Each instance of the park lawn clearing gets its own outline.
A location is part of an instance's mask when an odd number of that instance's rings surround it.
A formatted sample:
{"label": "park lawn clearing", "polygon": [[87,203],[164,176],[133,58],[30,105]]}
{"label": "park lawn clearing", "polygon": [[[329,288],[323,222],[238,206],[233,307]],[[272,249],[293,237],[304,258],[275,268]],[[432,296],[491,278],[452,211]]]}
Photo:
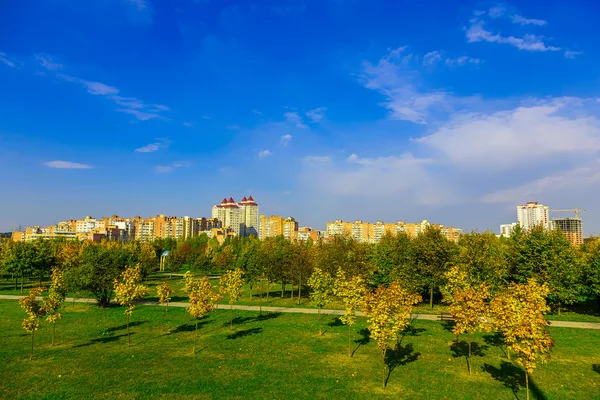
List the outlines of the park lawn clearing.
{"label": "park lawn clearing", "polygon": [[[459,348],[451,349],[454,338],[447,324],[432,321],[416,320],[391,359],[392,370],[385,390],[381,389],[380,353],[373,340],[369,340],[365,318],[359,318],[354,329],[355,351],[352,359],[347,356],[347,327],[331,316],[324,317],[325,333],[320,337],[317,315],[253,312],[234,310],[234,330],[229,330],[229,314],[227,310],[217,310],[200,320],[197,354],[192,354],[194,323],[183,308],[169,308],[163,327],[161,307],[139,306],[131,320],[132,346],[128,348],[122,307],[99,308],[89,304],[66,305],[63,319],[57,325],[55,347],[50,346],[51,326],[45,322],[36,333],[36,347],[33,361],[29,361],[30,337],[20,326],[25,314],[14,300],[0,300],[0,313],[3,317],[0,333],[0,398],[21,399],[77,399],[81,398],[118,399],[166,398],[175,399],[256,399],[301,398],[334,399],[356,398],[503,399],[525,398],[523,369],[507,362],[503,349],[485,341],[482,334],[472,335],[482,351],[473,358],[473,375],[469,376],[466,361]],[[598,332],[584,329],[550,328],[556,345],[549,364],[540,366],[532,376],[532,398],[565,399],[592,399],[600,397],[600,352]]]}

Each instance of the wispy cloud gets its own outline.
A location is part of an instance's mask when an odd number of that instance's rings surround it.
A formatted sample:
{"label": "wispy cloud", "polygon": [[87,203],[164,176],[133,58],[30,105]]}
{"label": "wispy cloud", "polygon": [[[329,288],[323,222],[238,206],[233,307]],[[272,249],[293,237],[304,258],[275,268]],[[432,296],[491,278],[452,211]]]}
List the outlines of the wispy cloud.
{"label": "wispy cloud", "polygon": [[56,71],[61,69],[65,66],[63,64],[56,62],[49,56],[45,54],[36,54],[34,55],[37,61],[46,69],[50,71]]}
{"label": "wispy cloud", "polygon": [[261,111],[254,109],[253,108],[252,112],[257,115],[262,115],[263,113]]}
{"label": "wispy cloud", "polygon": [[485,28],[485,23],[491,19],[503,18],[507,18],[513,23],[525,26],[528,25],[543,26],[547,24],[546,20],[526,18],[520,15],[511,7],[502,4],[491,8],[487,12],[483,11],[475,11],[473,18],[469,21],[469,25],[465,30],[468,43],[482,42],[486,42],[511,45],[521,50],[535,52],[560,51],[561,47],[550,45],[544,42],[545,38],[535,34],[528,33],[521,37],[512,35],[504,36],[499,33],[495,33]]}
{"label": "wispy cloud", "polygon": [[314,109],[307,112],[306,111],[306,116],[314,122],[320,122],[325,117],[325,113],[327,109],[326,107],[319,107]]}
{"label": "wispy cloud", "polygon": [[169,165],[157,165],[155,168],[155,172],[161,174],[169,173],[175,171],[175,170],[180,168],[189,167],[190,165],[189,163],[183,162],[176,162]]}
{"label": "wispy cloud", "polygon": [[307,128],[307,127],[304,123],[301,116],[297,112],[293,111],[295,112],[288,112],[284,113],[284,119],[288,122],[293,124],[298,128]]}
{"label": "wispy cloud", "polygon": [[266,149],[264,150],[259,151],[258,155],[259,159],[261,159],[268,156],[272,155],[271,151],[270,151]]}
{"label": "wispy cloud", "polygon": [[159,150],[168,148],[168,147],[171,142],[168,138],[155,138],[156,141],[145,146],[135,149],[135,152],[144,153],[154,152]]}
{"label": "wispy cloud", "polygon": [[6,53],[2,52],[0,52],[0,63],[1,63],[10,67],[14,68],[18,68],[15,62],[14,62],[10,60],[9,59]]}
{"label": "wispy cloud", "polygon": [[55,160],[57,161],[51,161],[43,163],[46,166],[50,168],[61,169],[89,169],[93,168],[93,166],[86,164],[79,163],[60,160]]}
{"label": "wispy cloud", "polygon": [[190,122],[183,122],[183,126],[187,127],[191,127],[194,125]]}
{"label": "wispy cloud", "polygon": [[145,0],[126,0],[129,2],[134,4],[140,12],[141,11],[147,9],[147,4]]}
{"label": "wispy cloud", "polygon": [[[169,111],[169,107],[161,104],[145,104],[144,101],[135,97],[128,97],[120,95],[120,90],[116,87],[101,82],[83,79],[62,73],[56,73],[57,78],[64,81],[81,85],[90,94],[104,97],[112,101],[119,106],[115,111],[131,115],[140,121],[145,121],[153,119],[159,119],[166,120],[167,118],[160,113]],[[53,72],[64,68],[64,65],[54,62],[50,56],[43,54],[37,54],[36,58],[40,65],[48,71]]]}
{"label": "wispy cloud", "polygon": [[201,117],[206,120],[210,119],[210,117],[205,115]]}
{"label": "wispy cloud", "polygon": [[564,54],[565,58],[573,59],[580,55],[584,53],[582,52],[567,50]]}
{"label": "wispy cloud", "polygon": [[232,130],[236,130],[240,129],[240,126],[237,124],[231,124],[233,125],[228,125],[227,124],[226,129]]}
{"label": "wispy cloud", "polygon": [[292,139],[292,135],[288,134],[286,134],[281,136],[280,141],[283,146],[287,146]]}
{"label": "wispy cloud", "polygon": [[462,56],[454,58],[444,56],[442,52],[436,50],[428,53],[423,56],[423,62],[422,62],[424,66],[432,66],[440,62],[444,62],[447,66],[462,66],[470,64],[479,64],[482,62],[479,58],[475,58],[467,56]]}

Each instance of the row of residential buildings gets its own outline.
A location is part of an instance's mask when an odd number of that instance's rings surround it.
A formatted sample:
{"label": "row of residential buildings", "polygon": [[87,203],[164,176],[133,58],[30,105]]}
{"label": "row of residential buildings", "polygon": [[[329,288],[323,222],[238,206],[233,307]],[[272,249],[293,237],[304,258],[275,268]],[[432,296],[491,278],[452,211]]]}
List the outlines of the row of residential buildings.
{"label": "row of residential buildings", "polygon": [[[509,224],[504,224],[500,225],[500,236],[510,236],[514,227],[519,226],[526,231],[536,226],[541,226],[547,229],[560,229],[571,243],[575,245],[579,245],[583,243],[583,232],[582,221],[579,217],[579,212],[585,212],[586,210],[575,209],[569,210],[549,210],[548,206],[535,202],[529,202],[524,205],[516,206],[517,214],[517,221]],[[550,219],[550,212],[575,212],[575,218],[560,218]]]}
{"label": "row of residential buildings", "polygon": [[[29,227],[22,231],[14,231],[13,239],[19,241],[30,241],[38,239],[62,238],[99,241],[104,239],[113,240],[129,240],[152,241],[158,238],[187,238],[204,234],[222,241],[227,237],[244,236],[256,236],[261,239],[280,236],[292,241],[301,241],[326,239],[339,235],[347,236],[364,243],[378,243],[384,235],[404,232],[411,236],[415,237],[431,224],[425,220],[418,223],[385,223],[381,221],[370,223],[361,221],[347,222],[339,220],[327,223],[325,231],[315,230],[309,227],[301,227],[293,217],[288,217],[259,215],[258,203],[251,196],[242,198],[238,203],[232,198],[225,198],[218,204],[212,207],[212,218],[193,218],[188,216],[180,217],[161,215],[145,218],[138,216],[131,218],[123,218],[115,215],[98,219],[90,216],[77,220],[69,220],[44,228],[39,226]],[[457,241],[462,231],[461,229],[433,224],[450,240]]]}

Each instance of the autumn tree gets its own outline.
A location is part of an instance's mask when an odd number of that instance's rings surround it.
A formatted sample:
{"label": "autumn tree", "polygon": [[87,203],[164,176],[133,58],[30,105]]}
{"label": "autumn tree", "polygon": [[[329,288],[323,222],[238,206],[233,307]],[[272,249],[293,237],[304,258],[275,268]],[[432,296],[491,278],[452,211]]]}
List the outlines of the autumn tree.
{"label": "autumn tree", "polygon": [[230,329],[233,329],[232,325],[233,317],[233,305],[238,301],[239,301],[242,295],[242,289],[244,285],[243,277],[244,273],[241,269],[237,268],[233,270],[228,271],[221,276],[219,285],[219,289],[220,293],[228,296],[228,301],[230,305]]}
{"label": "autumn tree", "polygon": [[505,244],[491,232],[480,233],[474,232],[461,235],[459,241],[459,250],[454,262],[458,266],[467,273],[468,283],[474,287],[482,283],[486,283],[489,287],[490,293],[494,293],[499,289],[504,287],[508,281],[509,275],[508,250]]}
{"label": "autumn tree", "polygon": [[195,331],[193,353],[195,355],[195,351],[197,339],[198,320],[214,309],[214,303],[219,301],[220,297],[218,294],[214,293],[211,285],[207,277],[203,277],[197,280],[196,280],[191,272],[187,271],[184,276],[185,282],[185,291],[188,293],[190,304],[186,309],[191,316],[195,319]]}
{"label": "autumn tree", "polygon": [[127,325],[128,345],[131,346],[130,338],[129,321],[136,304],[136,302],[146,296],[148,292],[147,286],[141,284],[142,278],[140,265],[133,267],[129,267],[122,273],[120,279],[115,277],[114,284],[114,290],[116,297],[116,299],[121,305],[126,306],[125,314],[127,318]]}
{"label": "autumn tree", "polygon": [[600,311],[600,239],[596,237],[593,237],[582,246],[582,257],[584,270],[583,271],[583,282],[588,289],[588,293],[596,297],[597,306],[597,310]]}
{"label": "autumn tree", "polygon": [[159,300],[159,304],[164,305],[162,314],[163,324],[164,326],[164,320],[165,314],[168,310],[169,300],[170,302],[171,297],[174,292],[170,285],[166,282],[164,282],[160,285],[158,285],[156,289]]}
{"label": "autumn tree", "polygon": [[[476,287],[470,286],[463,288],[458,287],[454,289],[453,300],[449,308],[449,310],[454,319],[453,333],[457,336],[466,333],[471,335],[478,331],[489,330],[488,325],[489,309],[486,301],[489,296],[489,286],[483,283]],[[469,374],[471,374],[471,346],[472,340],[470,336],[468,343],[468,362]]]}
{"label": "autumn tree", "polygon": [[43,288],[39,287],[31,290],[27,296],[22,297],[18,302],[28,315],[27,319],[23,319],[22,326],[26,331],[30,333],[32,338],[30,360],[33,358],[34,348],[34,335],[40,324],[40,319],[44,317],[46,309],[42,300],[38,300],[37,298],[44,290]]}
{"label": "autumn tree", "polygon": [[44,307],[47,314],[46,320],[53,324],[52,335],[52,345],[54,345],[56,323],[63,317],[62,313],[60,311],[62,304],[66,298],[67,290],[64,281],[64,275],[61,269],[54,268],[51,277],[51,284],[49,289],[49,293],[44,302]]}
{"label": "autumn tree", "polygon": [[533,372],[538,363],[547,363],[553,343],[547,328],[548,323],[544,316],[550,309],[545,302],[550,290],[548,283],[539,284],[532,278],[525,284],[512,283],[506,292],[498,294],[490,303],[495,326],[503,335],[509,349],[516,353],[518,364],[524,366],[525,370],[527,397],[529,400],[529,374]]}
{"label": "autumn tree", "polygon": [[330,301],[333,288],[333,279],[329,273],[323,271],[319,268],[315,268],[307,283],[311,290],[310,296],[313,304],[318,308],[319,324],[319,334],[322,335],[323,333],[321,321],[321,311]]}
{"label": "autumn tree", "polygon": [[362,310],[365,314],[367,318],[368,326],[371,336],[377,343],[382,355],[382,387],[385,388],[385,361],[387,350],[394,347],[397,343],[399,333],[405,329],[409,324],[413,307],[421,301],[422,297],[418,294],[411,293],[400,287],[397,282],[393,282],[388,286],[380,285],[374,292],[365,294],[362,306]]}
{"label": "autumn tree", "polygon": [[348,280],[343,270],[339,267],[335,280],[333,288],[333,294],[341,299],[345,307],[345,314],[339,318],[341,321],[348,326],[348,353],[350,358],[352,356],[351,347],[351,327],[356,323],[356,310],[361,306],[366,289],[365,281],[359,274],[349,279]]}

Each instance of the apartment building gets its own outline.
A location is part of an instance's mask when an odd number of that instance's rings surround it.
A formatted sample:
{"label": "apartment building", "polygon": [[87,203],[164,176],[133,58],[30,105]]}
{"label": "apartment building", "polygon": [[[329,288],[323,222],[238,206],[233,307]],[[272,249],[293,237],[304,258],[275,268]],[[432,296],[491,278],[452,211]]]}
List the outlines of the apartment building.
{"label": "apartment building", "polygon": [[582,220],[579,218],[560,218],[552,220],[553,226],[561,230],[572,244],[576,246],[583,244],[583,237]]}
{"label": "apartment building", "polygon": [[418,223],[407,223],[400,221],[394,224],[387,224],[382,221],[378,221],[374,224],[365,222],[358,220],[354,222],[346,222],[341,220],[326,223],[326,237],[332,237],[338,235],[348,236],[361,243],[378,243],[386,234],[390,234],[394,235],[403,232],[412,237],[415,237],[424,231],[427,227],[431,225],[439,229],[448,240],[457,241],[462,233],[462,229],[451,227],[445,227],[439,224],[430,224],[426,219]]}
{"label": "apartment building", "polygon": [[212,211],[212,217],[221,221],[223,228],[231,231],[240,236],[251,236],[249,235],[259,236],[259,212],[258,205],[250,195],[248,198],[244,197],[239,203],[235,202],[231,196],[229,199],[224,198],[220,204],[213,206]]}
{"label": "apartment building", "polygon": [[547,229],[552,229],[549,220],[549,211],[548,207],[537,202],[529,202],[522,206],[517,206],[517,213],[518,223],[523,230],[528,230],[536,226],[542,226]]}

